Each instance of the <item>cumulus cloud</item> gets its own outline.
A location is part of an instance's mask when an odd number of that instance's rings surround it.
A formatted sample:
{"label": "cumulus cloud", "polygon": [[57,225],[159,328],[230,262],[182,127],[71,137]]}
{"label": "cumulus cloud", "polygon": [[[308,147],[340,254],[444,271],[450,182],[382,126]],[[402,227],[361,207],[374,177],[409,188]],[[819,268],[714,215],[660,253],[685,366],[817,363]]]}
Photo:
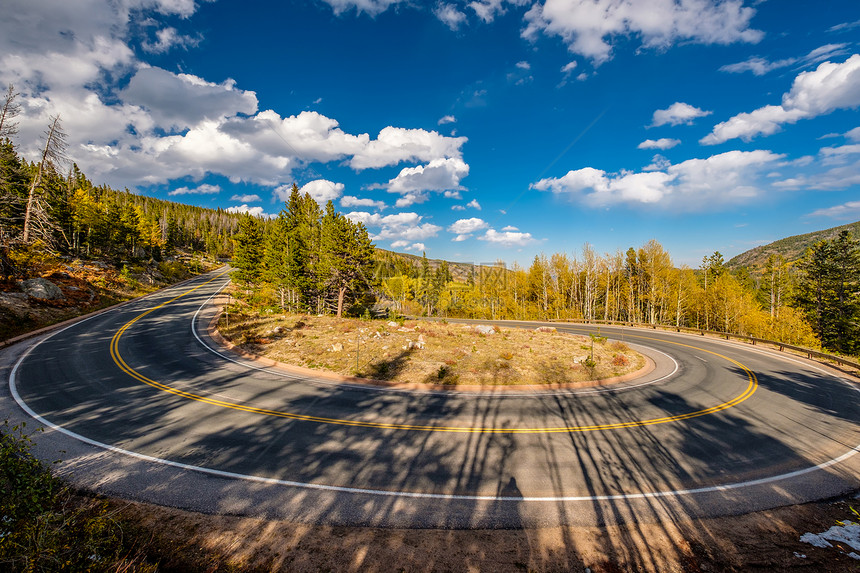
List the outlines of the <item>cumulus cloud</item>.
{"label": "cumulus cloud", "polygon": [[408,129],[388,126],[380,131],[376,139],[369,142],[355,153],[349,165],[355,169],[362,169],[382,167],[406,161],[416,161],[425,162],[440,158],[458,158],[462,157],[461,148],[466,141],[467,137],[452,137],[444,136],[435,131],[428,131],[421,129]]}
{"label": "cumulus cloud", "polygon": [[447,27],[453,31],[457,31],[461,25],[465,23],[467,19],[466,14],[460,11],[455,4],[439,3],[433,12],[439,20],[444,23]]}
{"label": "cumulus cloud", "polygon": [[678,42],[690,42],[702,44],[729,44],[737,42],[756,43],[763,37],[762,32],[750,28],[750,22],[755,13],[753,9],[744,6],[742,0],[711,1],[707,0],[657,0],[650,2],[641,2],[634,0],[546,0],[535,3],[525,16],[527,25],[522,34],[526,38],[533,39],[539,34],[561,37],[571,52],[590,58],[596,66],[611,58],[613,41],[622,41],[630,37],[639,37],[646,48],[665,49]]}
{"label": "cumulus cloud", "polygon": [[682,142],[677,139],[662,138],[655,140],[647,139],[638,145],[638,149],[655,149],[666,150],[678,145]]}
{"label": "cumulus cloud", "polygon": [[523,247],[536,242],[536,241],[530,233],[526,233],[515,231],[497,231],[493,229],[488,229],[479,239],[487,242],[506,247]]}
{"label": "cumulus cloud", "polygon": [[436,159],[425,165],[420,165],[415,167],[403,168],[397,176],[389,181],[385,187],[392,193],[399,193],[404,195],[420,193],[427,191],[461,190],[460,181],[469,174],[469,166],[459,158],[446,158],[444,159]]}
{"label": "cumulus cloud", "polygon": [[706,111],[683,102],[676,102],[666,109],[662,110],[656,110],[653,115],[651,127],[656,127],[668,124],[674,126],[682,124],[692,124],[694,120],[700,117],[704,117],[711,114],[711,111]]}
{"label": "cumulus cloud", "polygon": [[371,207],[381,211],[387,207],[386,202],[374,200],[369,198],[360,198],[353,196],[343,196],[340,200],[340,205],[345,208],[364,207]]}
{"label": "cumulus cloud", "polygon": [[414,204],[420,204],[426,202],[429,198],[428,194],[424,192],[419,191],[417,192],[409,192],[398,198],[395,202],[395,207],[400,208],[408,207]]}
{"label": "cumulus cloud", "polygon": [[252,114],[257,111],[258,101],[255,93],[236,89],[234,80],[227,80],[221,84],[211,83],[191,74],[175,74],[159,68],[143,67],[132,77],[127,87],[119,93],[124,102],[147,110],[158,126],[166,130],[176,129],[183,130],[194,126],[206,119],[217,120],[241,114]]}
{"label": "cumulus cloud", "polygon": [[547,191],[577,199],[589,206],[596,207],[620,204],[653,204],[675,209],[691,211],[710,209],[723,205],[742,203],[760,196],[765,192],[765,188],[760,181],[776,162],[785,157],[768,151],[758,150],[748,152],[732,151],[702,159],[691,159],[675,165],[668,164],[663,170],[643,172],[624,172],[613,174],[589,167],[571,171],[559,178],[545,178],[531,185],[534,190]]}
{"label": "cumulus cloud", "polygon": [[273,214],[265,213],[263,207],[259,206],[250,207],[246,204],[235,206],[226,207],[226,212],[231,213],[246,213],[257,217],[272,218],[276,217]]}
{"label": "cumulus cloud", "polygon": [[485,229],[489,226],[487,222],[479,218],[469,218],[467,219],[459,219],[449,226],[447,230],[452,233],[457,234],[466,234],[473,233],[479,230]]}
{"label": "cumulus cloud", "polygon": [[230,201],[236,201],[242,203],[259,202],[262,200],[260,196],[256,194],[250,194],[240,195],[236,194],[236,195],[231,196]]}
{"label": "cumulus cloud", "polygon": [[337,183],[323,179],[317,179],[309,182],[302,186],[299,190],[302,195],[306,193],[310,195],[320,206],[324,206],[329,200],[333,201],[341,196],[345,187],[343,183]]}
{"label": "cumulus cloud", "polygon": [[394,240],[418,241],[436,236],[442,227],[423,221],[423,216],[413,212],[404,212],[383,216],[377,213],[355,211],[346,214],[346,217],[355,222],[360,222],[370,229],[379,229],[379,231],[371,237],[373,241]]}
{"label": "cumulus cloud", "polygon": [[438,120],[438,125],[442,125],[450,123],[456,123],[456,117],[452,115],[446,115],[444,116]]}
{"label": "cumulus cloud", "polygon": [[477,200],[473,198],[473,200],[469,202],[466,206],[480,211],[481,210],[481,206]]}
{"label": "cumulus cloud", "polygon": [[168,196],[174,196],[202,194],[218,194],[221,189],[219,185],[203,184],[195,188],[183,187],[168,192]]}
{"label": "cumulus cloud", "polygon": [[710,134],[700,140],[703,145],[713,145],[737,138],[748,141],[759,135],[770,135],[780,130],[782,125],[830,113],[838,109],[853,109],[860,106],[860,54],[854,54],[842,63],[823,62],[814,70],[800,73],[795,79],[789,92],[783,95],[781,105],[768,105],[748,113],[741,113],[715,126]]}

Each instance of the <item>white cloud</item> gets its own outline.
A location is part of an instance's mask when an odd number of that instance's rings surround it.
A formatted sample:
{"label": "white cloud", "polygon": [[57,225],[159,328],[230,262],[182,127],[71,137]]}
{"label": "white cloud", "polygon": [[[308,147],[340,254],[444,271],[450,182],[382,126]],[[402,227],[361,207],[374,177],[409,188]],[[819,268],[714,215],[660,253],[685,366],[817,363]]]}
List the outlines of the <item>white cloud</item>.
{"label": "white cloud", "polygon": [[[292,172],[311,163],[345,162],[356,170],[389,166],[407,161],[426,164],[438,159],[461,158],[465,137],[445,137],[433,131],[387,126],[374,139],[368,133],[345,133],[336,120],[311,111],[284,118],[273,110],[259,111],[256,93],[238,88],[233,80],[220,78],[215,82],[194,75],[171,72],[139,61],[128,42],[140,41],[140,49],[161,52],[178,47],[192,47],[201,37],[186,37],[162,21],[164,16],[189,18],[201,3],[194,0],[76,0],[6,0],[0,26],[0,86],[12,82],[21,94],[19,150],[28,160],[37,157],[39,137],[49,116],[59,113],[69,137],[68,153],[86,174],[100,183],[122,186],[162,184],[179,179],[198,179],[212,174],[224,176],[233,183],[248,182],[274,187],[294,179]],[[350,9],[374,15],[396,3],[390,0],[334,0],[330,3],[337,12]]]}
{"label": "white cloud", "polygon": [[242,203],[259,202],[262,200],[260,196],[256,194],[250,194],[240,195],[236,194],[238,195],[234,195],[229,199],[232,201],[236,201]]}
{"label": "white cloud", "polygon": [[457,211],[465,211],[466,209],[466,207],[462,205],[453,205],[451,208],[452,210]]}
{"label": "white cloud", "polygon": [[353,196],[343,196],[340,200],[340,205],[345,208],[364,207],[372,207],[378,210],[384,210],[387,206],[385,202],[375,200],[368,198],[360,198]]}
{"label": "white cloud", "polygon": [[410,244],[409,241],[403,240],[398,240],[391,243],[391,247],[394,248],[402,248],[407,246]]}
{"label": "white cloud", "polygon": [[444,191],[443,195],[445,198],[454,199],[458,199],[456,200],[462,199],[462,195],[460,191],[452,190],[447,190],[449,191]]}
{"label": "white cloud", "polygon": [[827,114],[838,109],[853,109],[860,106],[860,54],[855,54],[839,65],[827,61],[814,70],[800,73],[795,79],[789,92],[783,95],[781,105],[769,105],[747,113],[742,113],[714,126],[712,133],[700,140],[703,145],[714,145],[736,138],[748,141],[759,135],[770,135],[780,130],[783,124]]}
{"label": "white cloud", "polygon": [[759,77],[773,70],[783,68],[797,64],[801,66],[814,65],[834,57],[844,55],[846,51],[847,44],[828,44],[813,50],[804,57],[792,58],[770,61],[758,56],[754,56],[742,62],[722,66],[719,70],[731,73],[742,73],[748,71]]}
{"label": "white cloud", "polygon": [[460,181],[469,174],[469,166],[459,158],[434,159],[428,165],[405,168],[385,186],[389,192],[407,195],[427,191],[461,190]]}
{"label": "white cloud", "polygon": [[799,189],[831,191],[844,189],[856,185],[860,185],[860,161],[857,157],[860,153],[860,143],[820,149],[818,156],[814,158],[803,157],[805,161],[800,165],[807,168],[805,173],[777,181],[773,185],[779,189],[795,190]]}
{"label": "white cloud", "polygon": [[860,127],[857,127],[845,133],[844,136],[850,140],[860,142]]}
{"label": "white cloud", "polygon": [[647,139],[638,145],[638,149],[655,149],[666,150],[678,145],[682,142],[677,139],[662,138],[655,140]]}
{"label": "white cloud", "polygon": [[778,69],[792,65],[796,60],[792,58],[774,61],[769,61],[763,58],[757,56],[753,56],[744,61],[720,67],[720,71],[731,73],[742,73],[748,71],[752,72],[755,76],[762,76],[775,69]]}
{"label": "white cloud", "polygon": [[514,65],[518,68],[526,71],[531,69],[531,66],[529,62],[525,61],[519,61]]}
{"label": "white cloud", "polygon": [[509,226],[504,227],[503,226],[502,231],[511,232],[519,231],[519,229],[517,227],[509,225]]}
{"label": "white cloud", "polygon": [[625,171],[617,174],[611,174],[589,167],[569,172],[561,178],[547,178],[532,184],[530,188],[575,198],[592,207],[608,206],[618,204],[654,204],[662,207],[690,211],[713,209],[721,205],[743,203],[762,195],[765,191],[760,181],[775,162],[785,157],[768,151],[758,150],[748,152],[732,151],[702,159],[691,159],[675,165],[667,164],[664,169],[637,173]]}
{"label": "white cloud", "polygon": [[504,0],[481,0],[479,1],[471,1],[468,5],[484,23],[490,23],[495,19],[496,15],[503,14],[505,10],[503,4]]}
{"label": "white cloud", "polygon": [[192,195],[199,194],[218,194],[221,190],[219,185],[203,184],[195,188],[182,187],[168,192],[168,196]]}
{"label": "white cloud", "polygon": [[676,102],[668,108],[664,110],[656,110],[653,115],[651,127],[661,126],[667,124],[674,126],[682,124],[692,124],[694,120],[700,117],[704,117],[711,114],[711,111],[705,111],[701,109],[682,102]]}
{"label": "white cloud", "polygon": [[403,240],[414,241],[421,240],[436,236],[442,227],[423,221],[423,216],[413,212],[406,212],[382,216],[377,213],[359,212],[346,213],[346,217],[355,222],[360,222],[369,228],[379,228],[379,232],[371,237],[375,241],[388,240]]}
{"label": "white cloud", "polygon": [[819,216],[846,220],[855,220],[860,219],[860,201],[854,201],[831,207],[819,209],[809,214],[808,216],[813,217]]}
{"label": "white cloud", "polygon": [[302,186],[299,190],[302,195],[308,193],[320,206],[324,206],[329,200],[333,201],[341,196],[345,187],[343,183],[337,183],[323,179],[317,179],[309,182]]}
{"label": "white cloud", "polygon": [[574,71],[578,64],[577,61],[572,61],[565,65],[561,68],[561,72],[568,75]]}
{"label": "white cloud", "polygon": [[202,40],[201,36],[192,37],[180,35],[174,27],[167,27],[156,31],[156,40],[154,43],[146,42],[142,42],[142,48],[146,51],[151,53],[162,54],[175,47],[183,48],[196,47]]}
{"label": "white cloud", "polygon": [[665,171],[671,166],[671,162],[666,158],[660,154],[656,154],[652,159],[652,163],[642,168],[643,171]]}
{"label": "white cloud", "polygon": [[456,117],[452,115],[446,115],[444,116],[438,120],[438,125],[441,125],[451,123],[456,123]]}
{"label": "white cloud", "polygon": [[240,114],[252,114],[256,112],[258,103],[255,92],[236,90],[234,80],[228,80],[220,84],[210,83],[196,76],[185,74],[175,74],[159,68],[142,67],[131,79],[127,87],[119,93],[125,103],[140,107],[148,112],[159,127],[169,131],[173,129],[183,130],[197,125],[204,120],[220,120]]}
{"label": "white cloud", "polygon": [[479,218],[470,218],[468,219],[461,219],[456,221],[451,225],[447,229],[449,232],[460,235],[470,234],[488,227],[488,223]]}
{"label": "white cloud", "polygon": [[349,165],[355,169],[361,169],[381,167],[407,161],[416,161],[425,162],[441,158],[458,158],[462,156],[461,147],[467,141],[467,137],[449,137],[441,135],[435,131],[428,131],[421,129],[408,129],[388,126],[381,130],[376,140],[371,141],[356,152]]}
{"label": "white cloud", "polygon": [[439,3],[434,11],[437,18],[453,31],[457,31],[461,25],[465,23],[468,17],[453,4]]}
{"label": "white cloud", "polygon": [[526,233],[513,231],[505,231],[499,232],[489,228],[484,235],[478,239],[506,247],[521,247],[537,242],[530,233]]}
{"label": "white cloud", "polygon": [[404,248],[404,250],[408,251],[421,252],[426,251],[426,247],[424,243],[418,242],[416,242],[409,246]]}
{"label": "white cloud", "polygon": [[853,29],[853,28],[860,27],[860,19],[852,22],[845,22],[835,25],[828,29],[828,32],[841,32]]}
{"label": "white cloud", "polygon": [[408,207],[414,204],[420,204],[426,202],[430,197],[424,192],[421,191],[417,192],[409,192],[399,198],[395,202],[395,208],[403,208]]}
{"label": "white cloud", "polygon": [[756,10],[744,6],[742,0],[711,1],[707,0],[657,0],[646,2],[631,0],[546,0],[535,3],[525,16],[527,24],[522,36],[532,39],[539,33],[560,37],[572,52],[590,58],[597,66],[611,58],[612,46],[610,42],[621,41],[628,37],[639,37],[646,48],[665,49],[678,42],[690,42],[704,44],[729,44],[737,42],[755,43],[763,37],[762,32],[750,28],[750,22]]}
{"label": "white cloud", "polygon": [[335,14],[340,15],[348,11],[353,9],[358,13],[366,13],[372,16],[377,15],[387,10],[391,6],[397,4],[405,0],[321,0],[331,6]]}
{"label": "white cloud", "polygon": [[272,218],[276,217],[273,214],[265,213],[263,207],[260,206],[250,207],[246,204],[243,204],[238,206],[232,206],[225,208],[226,212],[231,213],[246,213],[257,217]]}
{"label": "white cloud", "polygon": [[469,202],[466,206],[477,210],[481,210],[481,206],[477,200],[473,198],[473,200]]}

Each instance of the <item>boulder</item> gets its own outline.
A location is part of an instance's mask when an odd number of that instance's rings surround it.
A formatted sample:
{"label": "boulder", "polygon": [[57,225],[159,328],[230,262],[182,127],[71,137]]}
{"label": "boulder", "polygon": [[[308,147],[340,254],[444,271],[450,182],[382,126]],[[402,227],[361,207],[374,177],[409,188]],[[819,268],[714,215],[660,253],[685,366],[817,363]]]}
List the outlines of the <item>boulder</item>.
{"label": "boulder", "polygon": [[27,295],[23,293],[4,292],[6,293],[0,293],[0,312],[7,314],[18,320],[23,320],[27,318],[30,308],[27,302]]}
{"label": "boulder", "polygon": [[24,280],[21,285],[22,289],[29,297],[44,300],[60,300],[65,298],[61,289],[55,283],[43,278],[35,278]]}
{"label": "boulder", "polygon": [[474,330],[480,334],[491,335],[496,333],[495,327],[490,325],[477,325]]}

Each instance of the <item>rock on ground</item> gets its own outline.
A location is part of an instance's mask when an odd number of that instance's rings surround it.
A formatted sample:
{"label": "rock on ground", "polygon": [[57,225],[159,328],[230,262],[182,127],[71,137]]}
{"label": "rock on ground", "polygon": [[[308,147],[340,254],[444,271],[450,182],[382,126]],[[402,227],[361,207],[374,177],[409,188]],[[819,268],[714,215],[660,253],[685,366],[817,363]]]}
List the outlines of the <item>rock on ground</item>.
{"label": "rock on ground", "polygon": [[60,300],[65,298],[61,289],[55,283],[43,278],[34,278],[22,281],[21,286],[25,293],[29,296],[33,298],[45,300]]}

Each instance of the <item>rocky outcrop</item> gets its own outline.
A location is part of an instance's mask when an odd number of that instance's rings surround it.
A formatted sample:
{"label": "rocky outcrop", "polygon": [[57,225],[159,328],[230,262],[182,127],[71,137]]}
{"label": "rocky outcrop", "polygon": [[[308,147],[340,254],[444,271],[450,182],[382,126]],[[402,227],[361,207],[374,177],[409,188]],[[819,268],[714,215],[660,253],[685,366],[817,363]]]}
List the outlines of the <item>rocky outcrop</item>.
{"label": "rocky outcrop", "polygon": [[21,288],[29,297],[42,300],[63,300],[65,297],[61,289],[55,283],[43,278],[34,278],[22,281]]}

